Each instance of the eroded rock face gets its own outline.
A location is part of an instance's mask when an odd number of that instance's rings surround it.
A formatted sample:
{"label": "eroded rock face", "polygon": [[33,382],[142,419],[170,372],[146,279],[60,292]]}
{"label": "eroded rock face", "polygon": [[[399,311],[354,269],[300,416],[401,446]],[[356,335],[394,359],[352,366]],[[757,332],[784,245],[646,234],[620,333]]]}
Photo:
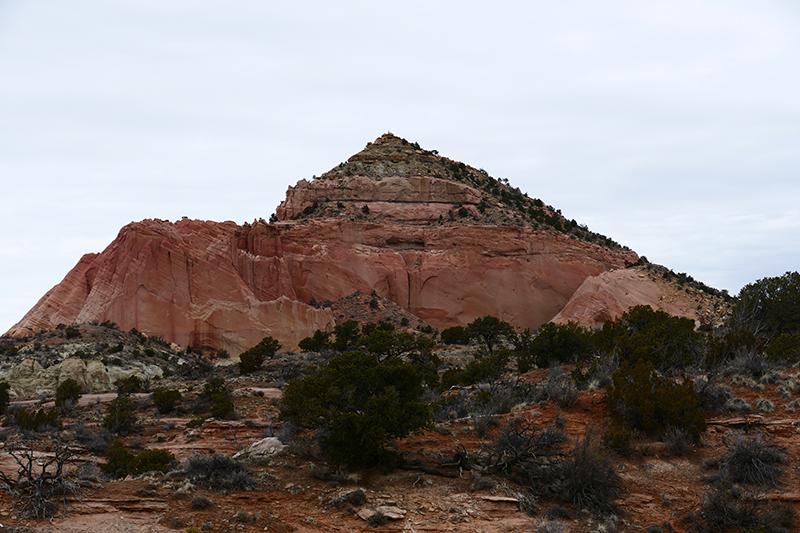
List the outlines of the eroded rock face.
{"label": "eroded rock face", "polygon": [[673,282],[668,282],[646,270],[631,268],[604,272],[594,276],[588,277],[552,321],[558,323],[576,322],[591,328],[601,327],[606,321],[617,319],[631,307],[638,305],[649,305],[652,309],[665,311],[674,316],[690,318],[698,323],[705,323],[713,326],[720,325],[729,312],[728,305],[720,297],[712,297],[702,292],[680,286]]}
{"label": "eroded rock face", "polygon": [[232,222],[146,220],[126,226],[104,252],[85,255],[61,283],[48,292],[9,333],[14,336],[73,322],[113,321],[123,330],[133,328],[178,344],[226,349],[235,355],[271,334],[289,347],[318,329],[331,330],[335,320],[330,310],[311,303],[337,300],[358,291],[379,294],[438,328],[467,324],[479,316],[494,315],[521,328],[536,328],[559,313],[585,279],[637,260],[635,252],[604,246],[556,231],[534,220],[555,220],[555,213],[487,175],[387,134],[321,178],[292,187],[278,210],[279,222],[268,224],[264,220],[240,226]]}
{"label": "eroded rock face", "polygon": [[320,329],[331,329],[335,322],[329,311],[308,305],[311,301],[336,300],[358,291],[375,291],[438,328],[462,325],[489,313],[520,327],[536,328],[559,312],[585,278],[622,265],[633,253],[610,250],[560,235],[514,227],[468,226],[423,227],[323,219],[269,225],[262,221],[244,225],[186,220],[173,223],[153,219],[127,225],[104,253],[87,256],[8,333],[16,336],[66,323],[110,320],[125,330],[132,328],[183,345],[208,346],[240,353],[268,334],[292,344]]}
{"label": "eroded rock face", "polygon": [[108,367],[98,360],[83,360],[77,357],[69,357],[57,364],[44,368],[34,359],[25,359],[12,369],[3,379],[10,384],[12,395],[16,397],[28,397],[38,395],[42,393],[52,393],[58,385],[68,379],[74,379],[85,392],[111,390],[116,381],[135,375],[144,380],[150,380],[162,376],[163,372],[160,368],[154,365],[149,365],[136,361],[126,361],[124,366],[112,366]]}
{"label": "eroded rock face", "polygon": [[281,245],[276,231],[266,229],[266,224],[255,225],[265,231],[254,239],[252,252],[246,245],[249,232],[231,222],[222,223],[188,220],[172,223],[159,220],[146,220],[127,225],[103,253],[86,255],[63,281],[44,296],[9,333],[16,335],[76,322],[112,321],[125,330],[134,328],[149,335],[157,335],[183,346],[206,346],[226,349],[235,354],[254,345],[268,334],[294,343],[317,329],[327,329],[334,325],[329,313],[298,301],[284,260],[276,255]]}

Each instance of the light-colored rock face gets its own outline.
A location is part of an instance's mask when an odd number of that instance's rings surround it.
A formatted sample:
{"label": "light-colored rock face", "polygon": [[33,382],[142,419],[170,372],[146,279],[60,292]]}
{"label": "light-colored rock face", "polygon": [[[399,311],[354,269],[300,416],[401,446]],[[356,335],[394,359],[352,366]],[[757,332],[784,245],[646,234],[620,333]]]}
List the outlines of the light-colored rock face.
{"label": "light-colored rock face", "polygon": [[641,269],[623,269],[600,273],[595,276],[588,277],[552,321],[556,323],[576,322],[588,327],[595,328],[602,326],[606,321],[615,320],[625,313],[629,308],[638,305],[649,305],[652,309],[665,311],[674,316],[689,318],[696,321],[714,325],[725,317],[728,311],[727,306],[720,298],[714,298],[695,290],[682,288],[674,283],[664,281],[660,277]]}
{"label": "light-colored rock face", "polygon": [[112,366],[108,367],[98,360],[86,360],[76,357],[67,357],[60,363],[44,368],[34,359],[25,359],[16,366],[6,375],[1,377],[11,385],[11,393],[16,397],[29,397],[44,393],[52,393],[60,384],[68,379],[74,379],[81,386],[84,391],[102,391],[112,389],[116,381],[135,375],[143,380],[150,380],[162,376],[163,372],[160,368],[154,365],[148,365],[138,361],[126,361],[124,366]]}

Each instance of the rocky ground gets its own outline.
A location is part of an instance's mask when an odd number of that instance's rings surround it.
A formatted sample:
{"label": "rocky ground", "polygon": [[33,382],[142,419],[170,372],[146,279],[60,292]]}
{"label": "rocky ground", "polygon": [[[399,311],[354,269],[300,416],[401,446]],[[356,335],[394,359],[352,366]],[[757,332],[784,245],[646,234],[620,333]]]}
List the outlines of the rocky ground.
{"label": "rocky ground", "polygon": [[[736,396],[754,408],[752,414],[709,414],[708,427],[700,444],[690,446],[684,455],[674,455],[667,444],[649,439],[638,439],[630,456],[614,456],[615,466],[623,481],[618,513],[602,517],[549,499],[531,500],[520,487],[500,476],[481,476],[451,461],[462,450],[475,455],[488,445],[510,417],[524,417],[542,427],[556,425],[568,435],[567,449],[590,428],[602,427],[604,414],[604,390],[581,391],[574,404],[566,408],[549,401],[517,406],[511,412],[486,419],[454,413],[441,414],[434,428],[396,442],[397,449],[422,460],[423,468],[387,472],[346,472],[327,462],[308,435],[285,435],[278,419],[279,388],[269,364],[263,372],[240,377],[231,365],[214,369],[206,376],[191,379],[174,374],[150,384],[182,390],[184,396],[177,414],[159,417],[147,393],[138,394],[140,424],[135,432],[121,439],[131,451],[158,448],[171,451],[180,462],[191,456],[215,454],[233,455],[265,437],[280,436],[289,445],[277,453],[248,459],[256,489],[226,493],[206,489],[160,473],[114,481],[99,474],[96,467],[105,457],[91,453],[77,437],[77,432],[99,432],[108,401],[114,394],[86,396],[63,420],[63,431],[24,439],[12,428],[3,428],[2,439],[5,447],[30,445],[45,458],[62,442],[68,442],[77,453],[71,468],[80,469],[86,477],[80,496],[50,521],[35,521],[16,515],[12,495],[0,492],[0,522],[7,531],[79,532],[214,531],[476,531],[487,532],[568,531],[645,531],[655,524],[663,531],[690,529],[684,517],[698,511],[709,485],[702,479],[715,471],[704,466],[723,452],[723,438],[734,430],[762,431],[787,453],[780,485],[763,490],[763,497],[790,502],[796,507],[800,502],[800,444],[795,397],[800,393],[800,377],[796,368],[768,374],[761,381],[734,376],[723,379]],[[188,409],[208,375],[224,375],[236,408],[237,420],[207,420],[196,427],[188,427],[197,416]],[[12,476],[16,465],[5,449],[0,455],[0,470]],[[441,355],[454,362],[469,356],[469,349],[443,349]],[[549,380],[549,370],[534,370],[523,377],[532,384]],[[364,500],[348,500],[350,492],[363,490]],[[199,496],[209,499],[208,507],[198,509]],[[31,398],[28,402],[47,406],[46,398]],[[385,523],[370,517],[379,511],[387,518]]]}

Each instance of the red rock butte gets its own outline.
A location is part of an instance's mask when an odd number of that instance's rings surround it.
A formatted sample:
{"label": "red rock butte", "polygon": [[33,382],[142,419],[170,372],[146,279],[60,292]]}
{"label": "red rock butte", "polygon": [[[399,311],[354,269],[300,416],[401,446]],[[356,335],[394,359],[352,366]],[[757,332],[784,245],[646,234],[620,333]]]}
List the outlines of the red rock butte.
{"label": "red rock butte", "polygon": [[[125,330],[132,328],[184,346],[203,346],[238,354],[270,334],[289,346],[319,329],[330,330],[336,324],[331,310],[318,302],[331,302],[359,291],[377,293],[437,328],[464,325],[480,316],[494,315],[520,328],[536,328],[561,312],[585,280],[635,262],[639,256],[565,218],[558,211],[481,171],[426,150],[387,133],[344,163],[317,178],[290,186],[271,224],[261,220],[241,225],[232,222],[144,220],[127,225],[101,254],[86,254],[58,285],[52,289],[7,333],[18,336],[63,324],[112,321]],[[574,311],[588,323],[583,309]],[[596,310],[603,320],[607,309]]]}

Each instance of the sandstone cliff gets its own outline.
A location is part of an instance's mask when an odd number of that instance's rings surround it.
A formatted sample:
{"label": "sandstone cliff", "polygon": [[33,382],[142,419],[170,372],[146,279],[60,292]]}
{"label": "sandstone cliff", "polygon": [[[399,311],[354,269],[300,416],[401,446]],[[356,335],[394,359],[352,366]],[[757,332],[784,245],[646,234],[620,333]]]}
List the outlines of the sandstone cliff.
{"label": "sandstone cliff", "polygon": [[631,307],[638,305],[647,305],[656,310],[661,310],[675,316],[690,318],[700,325],[718,326],[723,323],[730,310],[730,304],[719,294],[714,294],[683,285],[662,275],[665,270],[663,267],[647,268],[640,267],[606,272],[586,278],[564,307],[551,321],[558,323],[576,322],[592,328],[597,328],[607,321],[617,319]]}
{"label": "sandstone cliff", "polygon": [[335,322],[330,310],[316,302],[334,301],[358,291],[377,293],[438,328],[463,325],[480,316],[494,315],[521,328],[535,328],[557,315],[586,279],[637,260],[637,255],[563,217],[556,210],[481,172],[387,134],[335,169],[315,180],[301,182],[290,188],[273,224],[260,221],[240,226],[232,222],[146,220],[126,226],[103,253],[86,255],[61,283],[48,292],[9,333],[15,336],[72,322],[114,321],[123,329],[134,328],[179,344],[223,348],[237,354],[270,334],[290,346],[317,329],[331,329]]}

